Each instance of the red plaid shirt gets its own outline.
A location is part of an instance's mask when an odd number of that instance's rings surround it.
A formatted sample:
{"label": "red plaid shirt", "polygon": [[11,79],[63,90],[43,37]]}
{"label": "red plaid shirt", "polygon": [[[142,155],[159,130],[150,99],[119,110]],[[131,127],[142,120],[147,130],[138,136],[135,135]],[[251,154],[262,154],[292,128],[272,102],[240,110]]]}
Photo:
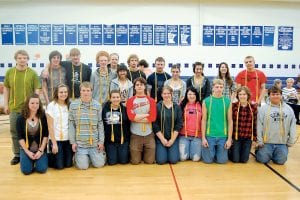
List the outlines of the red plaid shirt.
{"label": "red plaid shirt", "polygon": [[[238,123],[238,138],[251,139],[252,131],[252,116],[251,111],[249,107],[249,105],[245,106],[247,107],[240,106],[239,112]],[[238,108],[239,102],[237,102],[232,104],[233,124],[233,139],[237,138],[236,137],[236,128]],[[257,136],[256,130],[257,112],[257,108],[256,104],[251,104],[250,103],[253,114],[253,139],[255,142],[256,138],[256,134]]]}

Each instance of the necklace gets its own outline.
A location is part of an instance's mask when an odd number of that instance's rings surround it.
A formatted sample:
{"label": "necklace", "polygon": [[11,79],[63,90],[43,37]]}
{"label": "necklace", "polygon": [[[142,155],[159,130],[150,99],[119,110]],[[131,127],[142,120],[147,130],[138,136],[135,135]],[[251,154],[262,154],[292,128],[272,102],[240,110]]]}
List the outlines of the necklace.
{"label": "necklace", "polygon": [[[52,73],[53,69],[51,68],[50,67],[50,72],[51,86],[50,85],[51,89],[51,99],[53,99],[54,95],[54,84],[53,75],[53,71]],[[63,83],[62,82],[62,76],[61,73],[62,75],[62,70],[60,66],[59,71],[59,84]]]}
{"label": "necklace", "polygon": [[[16,81],[17,67],[15,67],[14,74],[13,83],[14,81],[14,96],[13,94],[14,98],[14,108],[16,105]],[[23,87],[24,93],[24,103],[26,100],[26,96],[27,98],[26,91],[26,81],[28,68],[26,68],[23,82],[24,89]]]}
{"label": "necklace", "polygon": [[[120,105],[119,107],[118,110],[119,108],[120,117],[121,133],[121,144],[125,143],[124,142],[123,127],[122,111],[122,109]],[[111,120],[111,137],[111,141],[114,142],[114,129],[113,120]],[[111,104],[111,111],[110,109],[111,113],[111,119],[113,118],[113,109]]]}
{"label": "necklace", "polygon": [[[102,72],[100,71],[102,70],[99,70],[99,91],[100,89],[99,94],[99,102],[101,106],[103,102],[102,98],[103,88],[105,87],[106,89],[110,87],[108,87],[109,85],[109,74],[107,70],[106,73]],[[101,77],[104,76],[106,77],[106,88],[104,84],[102,84]],[[105,98],[105,95],[103,95],[104,99],[108,100],[109,98],[107,93]]]}
{"label": "necklace", "polygon": [[[92,99],[89,104],[89,113],[88,120],[89,124],[88,122],[89,128],[89,142],[91,146],[93,144],[92,125],[92,121],[91,123],[92,117]],[[78,118],[78,124],[77,129],[76,133],[77,131],[77,136],[81,135],[80,134],[81,117],[81,106],[82,102],[80,99],[78,110],[78,114],[77,112]]]}
{"label": "necklace", "polygon": [[[211,134],[210,133],[211,118],[212,112],[212,94],[210,97],[210,103],[208,117],[208,122],[207,135]],[[226,107],[225,103],[224,96],[222,97],[223,107],[223,111],[224,127],[224,134],[227,135],[226,117]]]}
{"label": "necklace", "polygon": [[[164,110],[165,105],[162,101],[161,117],[160,115],[161,119],[161,130],[163,135],[165,136],[164,128],[165,126],[165,108]],[[171,124],[171,138],[173,138],[174,132],[174,106],[172,102],[172,108],[171,121],[172,119]]]}
{"label": "necklace", "polygon": [[[238,140],[238,129],[239,115],[241,103],[239,101],[238,108],[236,118],[236,125],[235,130],[236,128],[235,133],[235,139]],[[252,109],[250,103],[248,102],[247,104],[250,110],[251,114],[251,139],[253,142],[253,130],[254,118]]]}

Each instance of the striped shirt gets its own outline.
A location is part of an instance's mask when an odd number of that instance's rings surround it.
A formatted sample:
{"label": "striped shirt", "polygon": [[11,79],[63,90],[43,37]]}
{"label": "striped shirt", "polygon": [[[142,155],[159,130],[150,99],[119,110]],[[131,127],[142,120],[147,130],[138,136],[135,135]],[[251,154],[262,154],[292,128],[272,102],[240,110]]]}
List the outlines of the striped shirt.
{"label": "striped shirt", "polygon": [[101,115],[102,110],[101,106],[97,101],[93,100],[90,102],[83,102],[79,99],[77,99],[71,103],[69,110],[69,135],[71,144],[76,144],[80,147],[86,148],[91,147],[95,147],[99,144],[104,144],[104,132],[103,123]]}

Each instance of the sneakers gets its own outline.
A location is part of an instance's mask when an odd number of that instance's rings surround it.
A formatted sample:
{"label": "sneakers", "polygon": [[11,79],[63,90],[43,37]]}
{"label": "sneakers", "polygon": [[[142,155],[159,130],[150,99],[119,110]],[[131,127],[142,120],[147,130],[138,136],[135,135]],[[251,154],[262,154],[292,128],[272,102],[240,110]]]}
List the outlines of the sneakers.
{"label": "sneakers", "polygon": [[19,163],[20,161],[20,157],[14,157],[10,162],[11,165],[15,165]]}

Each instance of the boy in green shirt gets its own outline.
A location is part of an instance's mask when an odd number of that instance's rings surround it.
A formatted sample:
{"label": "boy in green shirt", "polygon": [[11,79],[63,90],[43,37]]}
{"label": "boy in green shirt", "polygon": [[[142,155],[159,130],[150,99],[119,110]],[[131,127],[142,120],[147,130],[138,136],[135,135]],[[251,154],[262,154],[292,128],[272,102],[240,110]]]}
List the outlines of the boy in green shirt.
{"label": "boy in green shirt", "polygon": [[224,84],[223,80],[219,79],[215,79],[213,82],[213,93],[210,97],[205,98],[202,104],[202,146],[203,144],[202,156],[203,162],[208,163],[216,162],[222,164],[228,162],[228,150],[232,143],[232,110],[229,98],[223,96],[222,93],[224,88]]}
{"label": "boy in green shirt", "polygon": [[28,63],[29,57],[28,53],[24,50],[19,50],[15,53],[14,57],[16,61],[16,66],[11,68],[7,70],[5,77],[4,84],[4,113],[9,114],[10,122],[10,130],[12,138],[13,149],[14,157],[11,161],[11,165],[15,165],[19,163],[20,159],[20,155],[19,152],[20,148],[17,135],[16,128],[16,122],[18,114],[21,112],[22,108],[27,97],[31,95],[35,92],[35,93],[39,94],[39,89],[41,88],[39,79],[36,72],[32,69],[28,67]]}

